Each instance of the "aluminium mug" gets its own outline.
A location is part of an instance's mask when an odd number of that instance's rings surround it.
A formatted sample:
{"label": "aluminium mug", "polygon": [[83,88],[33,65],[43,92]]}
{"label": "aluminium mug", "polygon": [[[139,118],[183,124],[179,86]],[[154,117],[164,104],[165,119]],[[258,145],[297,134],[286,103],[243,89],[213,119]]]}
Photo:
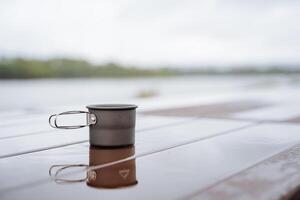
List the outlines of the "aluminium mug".
{"label": "aluminium mug", "polygon": [[[50,126],[54,128],[67,129],[75,129],[84,127],[89,125],[89,132],[90,144],[94,146],[111,147],[117,147],[124,146],[133,145],[135,141],[135,132],[136,110],[137,106],[129,104],[98,104],[96,105],[89,105],[85,107],[89,110],[87,111],[69,111],[51,115],[49,118],[49,122]],[[74,114],[82,114],[86,114],[86,124],[81,125],[67,126],[58,125],[57,120],[58,116]]]}

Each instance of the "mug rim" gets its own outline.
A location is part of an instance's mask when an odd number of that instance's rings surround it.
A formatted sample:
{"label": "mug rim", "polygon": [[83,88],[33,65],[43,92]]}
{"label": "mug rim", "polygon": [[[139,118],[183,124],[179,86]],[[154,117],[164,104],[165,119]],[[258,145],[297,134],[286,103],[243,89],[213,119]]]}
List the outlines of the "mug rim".
{"label": "mug rim", "polygon": [[137,106],[133,104],[95,104],[91,105],[87,105],[86,108],[90,109],[99,110],[126,110],[135,109],[139,106]]}

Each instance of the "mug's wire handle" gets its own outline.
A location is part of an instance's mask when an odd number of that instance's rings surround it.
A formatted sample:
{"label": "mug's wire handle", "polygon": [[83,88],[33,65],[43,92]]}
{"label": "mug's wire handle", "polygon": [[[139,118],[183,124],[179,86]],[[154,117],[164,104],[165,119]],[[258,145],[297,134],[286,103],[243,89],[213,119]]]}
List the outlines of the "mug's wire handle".
{"label": "mug's wire handle", "polygon": [[[58,114],[54,114],[49,117],[49,125],[54,128],[67,129],[76,129],[91,125],[96,124],[97,120],[96,116],[93,114],[86,111],[67,111]],[[58,125],[57,121],[57,117],[60,116],[64,115],[77,114],[82,114],[80,113],[85,113],[86,115],[86,124],[82,125],[64,126]]]}

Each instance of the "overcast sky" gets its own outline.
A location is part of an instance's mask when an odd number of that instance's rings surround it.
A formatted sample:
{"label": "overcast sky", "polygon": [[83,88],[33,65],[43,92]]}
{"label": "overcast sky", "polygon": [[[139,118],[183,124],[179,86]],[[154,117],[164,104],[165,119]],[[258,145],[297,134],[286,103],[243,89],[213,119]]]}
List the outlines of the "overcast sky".
{"label": "overcast sky", "polygon": [[47,0],[0,0],[0,57],[21,56],[43,58],[62,56],[83,58],[95,62],[117,61],[126,64],[132,64],[144,66],[160,66],[164,65],[185,66],[228,65],[261,64],[265,65],[278,64],[300,64],[300,0],[166,0]]}

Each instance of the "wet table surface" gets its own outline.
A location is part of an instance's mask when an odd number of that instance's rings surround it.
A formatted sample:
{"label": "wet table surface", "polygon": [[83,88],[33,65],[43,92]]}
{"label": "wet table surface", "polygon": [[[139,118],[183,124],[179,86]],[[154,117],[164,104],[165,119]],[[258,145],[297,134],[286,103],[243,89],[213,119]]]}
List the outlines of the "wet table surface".
{"label": "wet table surface", "polygon": [[[270,94],[257,94],[253,96],[235,97],[217,102],[169,107],[138,111],[136,133],[136,142],[134,146],[115,149],[90,147],[88,140],[88,129],[72,130],[57,130],[49,128],[47,121],[50,112],[37,113],[26,115],[26,119],[20,114],[9,116],[4,115],[0,125],[1,134],[0,139],[0,198],[5,200],[12,199],[147,199],[279,199],[292,197],[300,183],[300,124],[298,120],[300,116],[299,95],[295,92],[292,100],[287,97],[280,101],[276,98],[268,98]],[[74,166],[67,169],[56,177],[64,180],[50,178],[48,171],[52,165]],[[87,171],[86,166],[100,166],[100,168]],[[102,165],[106,163],[112,163],[107,166]],[[11,126],[12,118],[15,125]]]}

